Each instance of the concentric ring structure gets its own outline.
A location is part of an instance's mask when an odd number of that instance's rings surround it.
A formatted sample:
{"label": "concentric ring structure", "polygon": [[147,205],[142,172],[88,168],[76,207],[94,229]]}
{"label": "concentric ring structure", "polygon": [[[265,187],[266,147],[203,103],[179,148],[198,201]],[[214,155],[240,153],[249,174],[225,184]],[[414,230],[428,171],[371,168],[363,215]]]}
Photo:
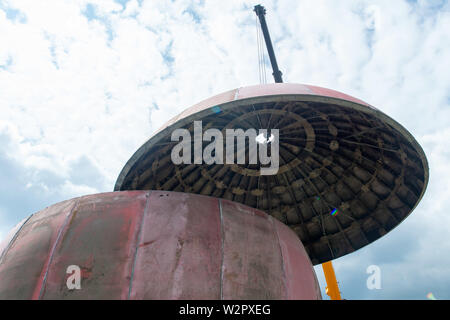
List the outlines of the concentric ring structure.
{"label": "concentric ring structure", "polygon": [[[423,150],[411,134],[396,121],[372,106],[360,100],[336,91],[308,85],[280,83],[245,87],[225,92],[194,105],[169,121],[150,138],[129,160],[118,177],[114,191],[133,190],[161,190],[200,194],[229,200],[262,210],[292,228],[301,240],[313,264],[325,262],[352,252],[376,240],[394,228],[414,210],[424,193],[428,182],[428,164]],[[193,123],[201,120],[204,130],[208,128],[225,129],[279,129],[279,169],[276,175],[259,175],[259,168],[248,164],[174,164],[171,159],[171,150],[177,142],[170,141],[173,130],[180,128],[188,129],[193,137]]]}

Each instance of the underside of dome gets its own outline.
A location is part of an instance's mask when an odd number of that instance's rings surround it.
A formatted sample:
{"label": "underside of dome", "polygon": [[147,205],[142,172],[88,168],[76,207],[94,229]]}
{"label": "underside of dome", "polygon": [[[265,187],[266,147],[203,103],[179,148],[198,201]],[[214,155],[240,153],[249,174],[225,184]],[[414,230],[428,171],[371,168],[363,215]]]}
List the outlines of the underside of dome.
{"label": "underside of dome", "polygon": [[[302,241],[313,263],[318,264],[350,253],[376,240],[391,230],[410,214],[422,197],[428,181],[428,168],[426,158],[420,146],[406,129],[380,111],[359,100],[335,91],[311,86],[290,84],[272,84],[237,89],[221,94],[192,107],[170,121],[140,148],[127,163],[116,182],[115,190],[167,190],[206,195],[235,201],[264,211],[291,227]],[[173,129],[186,128],[192,133],[194,121],[202,120],[203,129],[212,128],[223,130],[229,128],[246,130],[252,128],[279,129],[279,169],[276,175],[259,175],[258,166],[247,164],[174,164],[171,159],[171,150],[177,143],[170,140]]]}

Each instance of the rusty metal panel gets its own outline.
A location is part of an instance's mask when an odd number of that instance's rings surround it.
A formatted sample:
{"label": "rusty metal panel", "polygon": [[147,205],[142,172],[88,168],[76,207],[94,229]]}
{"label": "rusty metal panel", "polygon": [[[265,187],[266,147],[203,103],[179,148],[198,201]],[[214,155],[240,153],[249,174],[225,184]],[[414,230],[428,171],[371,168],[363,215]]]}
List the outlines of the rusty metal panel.
{"label": "rusty metal panel", "polygon": [[[0,263],[0,298],[5,299],[276,299],[317,297],[318,288],[309,284],[317,283],[311,263],[300,242],[292,231],[263,212],[238,203],[211,197],[176,192],[154,191],[129,191],[98,194],[78,198],[59,203],[35,214],[20,228],[10,242]],[[81,290],[74,290],[67,287],[68,267],[75,265],[81,269]],[[285,263],[296,263],[295,270]],[[303,290],[314,290],[308,293]]]}
{"label": "rusty metal panel", "polygon": [[[148,192],[126,192],[124,193],[109,193],[87,196],[78,200],[56,246],[54,257],[48,273],[48,278],[44,286],[41,299],[126,299],[128,295],[128,290],[137,240],[137,236],[145,206],[148,198]],[[82,290],[68,290],[66,286],[67,267],[71,265],[76,265],[81,268],[83,285]]]}
{"label": "rusty metal panel", "polygon": [[28,217],[19,222],[3,239],[0,243],[0,263],[4,253],[6,252],[12,243],[18,232],[30,217]]}
{"label": "rusty metal panel", "polygon": [[292,231],[289,227],[281,223],[275,223],[276,231],[279,239],[283,260],[284,273],[289,281],[286,282],[287,295],[287,299],[302,300],[312,300],[321,299],[320,288],[319,288],[317,279],[307,253],[297,236]]}
{"label": "rusty metal panel", "polygon": [[221,200],[221,209],[223,225],[224,240],[223,274],[223,299],[286,299],[285,278],[281,252],[273,223],[266,213],[226,200]]}
{"label": "rusty metal panel", "polygon": [[1,282],[0,291],[0,299],[38,299],[41,293],[42,285],[45,280],[54,250],[54,244],[60,235],[60,231],[72,209],[73,205],[73,200],[68,200],[54,205],[45,209],[38,214],[31,217],[21,229],[7,251],[4,254],[0,263],[0,278]]}
{"label": "rusty metal panel", "polygon": [[150,206],[143,222],[132,283],[131,299],[220,299],[221,236],[220,231],[220,220],[218,200],[214,198],[199,196],[195,197],[191,195],[182,193],[152,191],[150,198]]}

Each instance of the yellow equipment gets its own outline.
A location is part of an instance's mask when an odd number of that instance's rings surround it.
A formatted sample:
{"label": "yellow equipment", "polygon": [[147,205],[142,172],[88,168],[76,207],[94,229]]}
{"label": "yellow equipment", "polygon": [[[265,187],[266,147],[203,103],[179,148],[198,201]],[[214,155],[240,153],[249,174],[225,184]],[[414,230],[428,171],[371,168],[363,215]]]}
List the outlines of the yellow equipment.
{"label": "yellow equipment", "polygon": [[338,285],[333,266],[331,261],[329,261],[322,264],[322,265],[327,285],[326,289],[326,293],[330,298],[332,300],[342,300],[341,297]]}

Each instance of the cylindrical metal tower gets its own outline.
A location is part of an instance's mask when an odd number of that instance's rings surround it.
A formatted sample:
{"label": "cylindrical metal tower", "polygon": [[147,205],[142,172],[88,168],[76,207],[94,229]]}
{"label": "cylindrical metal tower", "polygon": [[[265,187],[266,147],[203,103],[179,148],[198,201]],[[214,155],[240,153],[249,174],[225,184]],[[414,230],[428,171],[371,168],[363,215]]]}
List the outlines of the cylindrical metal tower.
{"label": "cylindrical metal tower", "polygon": [[[3,252],[0,264],[0,299],[227,299],[320,299],[320,290],[309,258],[295,233],[286,226],[262,211],[237,203],[221,199],[184,193],[155,191],[128,191],[90,195],[62,202],[49,207],[33,215],[1,246]],[[66,286],[68,266],[77,265],[81,271],[81,289],[72,291]]]}

